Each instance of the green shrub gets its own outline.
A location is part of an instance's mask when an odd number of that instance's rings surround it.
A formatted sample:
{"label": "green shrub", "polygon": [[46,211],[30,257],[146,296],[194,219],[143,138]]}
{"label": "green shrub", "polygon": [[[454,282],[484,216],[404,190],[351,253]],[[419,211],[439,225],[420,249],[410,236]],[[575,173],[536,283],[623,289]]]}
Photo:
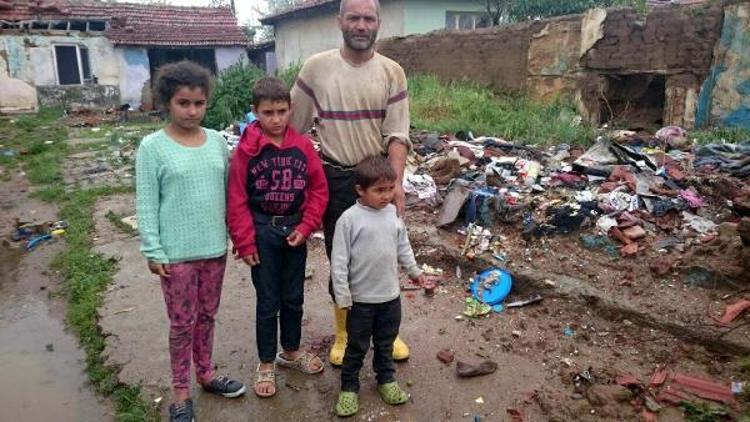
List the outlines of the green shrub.
{"label": "green shrub", "polygon": [[302,67],[301,63],[296,63],[291,65],[284,69],[277,71],[277,77],[284,81],[287,87],[291,90],[292,87]]}
{"label": "green shrub", "polygon": [[223,129],[233,122],[240,119],[250,110],[251,100],[251,88],[257,80],[265,76],[264,72],[255,66],[242,63],[238,63],[222,71],[217,78],[216,85],[203,124],[207,127],[219,130]]}

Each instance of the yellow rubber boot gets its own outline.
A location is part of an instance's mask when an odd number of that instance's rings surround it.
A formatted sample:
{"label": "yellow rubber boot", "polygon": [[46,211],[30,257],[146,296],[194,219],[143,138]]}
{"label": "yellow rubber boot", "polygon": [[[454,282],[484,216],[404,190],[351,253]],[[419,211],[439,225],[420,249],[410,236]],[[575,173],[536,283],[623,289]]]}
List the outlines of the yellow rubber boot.
{"label": "yellow rubber boot", "polygon": [[336,328],[335,341],[329,353],[329,360],[332,365],[336,366],[340,366],[343,364],[343,360],[347,343],[346,321],[347,317],[347,309],[339,309],[334,306],[335,324]]}
{"label": "yellow rubber boot", "polygon": [[397,336],[393,344],[393,359],[396,361],[400,361],[407,360],[409,357],[410,351],[408,346]]}

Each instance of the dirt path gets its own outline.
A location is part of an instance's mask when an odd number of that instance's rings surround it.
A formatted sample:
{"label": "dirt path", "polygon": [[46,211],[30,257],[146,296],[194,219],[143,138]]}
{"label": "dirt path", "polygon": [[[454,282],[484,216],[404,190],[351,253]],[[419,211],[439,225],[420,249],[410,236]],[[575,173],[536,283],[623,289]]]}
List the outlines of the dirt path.
{"label": "dirt path", "polygon": [[[96,396],[88,387],[85,372],[84,353],[79,349],[74,335],[66,331],[64,324],[65,306],[63,300],[53,295],[60,289],[60,280],[50,269],[51,260],[62,250],[63,242],[44,244],[29,252],[18,249],[18,245],[0,245],[0,357],[0,373],[4,374],[0,389],[0,419],[11,421],[102,421],[113,420],[111,408]],[[56,221],[56,209],[50,205],[28,198],[28,187],[23,179],[0,183],[0,233],[11,233],[14,216],[23,220]]]}
{"label": "dirt path", "polygon": [[[402,335],[413,349],[410,361],[398,365],[398,378],[413,396],[409,404],[396,408],[383,405],[374,391],[374,376],[368,362],[363,371],[362,411],[353,419],[359,421],[427,421],[482,420],[501,421],[510,420],[506,409],[520,409],[526,421],[603,420],[635,420],[638,416],[627,396],[627,390],[613,383],[617,375],[629,373],[647,381],[657,364],[702,377],[726,380],[736,371],[725,355],[712,353],[699,346],[683,342],[668,333],[598,315],[596,310],[564,298],[549,298],[533,307],[509,309],[484,319],[455,318],[463,312],[464,284],[450,277],[434,298],[426,298],[419,291],[403,293],[404,315]],[[133,213],[133,196],[121,196],[99,202],[95,215],[98,251],[120,258],[120,269],[101,309],[101,326],[109,334],[106,353],[110,363],[122,365],[121,380],[143,385],[148,399],[169,396],[169,371],[167,351],[167,320],[159,286],[146,271],[136,237],[119,232],[104,216],[110,210],[122,216]],[[251,394],[232,402],[194,392],[198,417],[204,420],[244,421],[249,420],[335,420],[332,409],[339,386],[339,371],[327,365],[322,376],[309,377],[278,370],[279,393],[272,399],[262,400]],[[254,337],[254,293],[246,266],[230,261],[227,270],[215,341],[215,362],[220,372],[229,373],[250,384],[257,359]],[[311,239],[309,265],[315,272],[307,284],[303,336],[304,345],[326,357],[332,331],[331,303],[326,288],[328,269],[321,239]],[[454,364],[444,365],[435,358],[437,352],[445,347],[455,350],[457,360],[476,362],[486,358],[499,363],[499,370],[491,375],[470,379],[457,378]],[[573,394],[573,375],[590,367],[596,380],[586,400]],[[414,244],[419,261],[443,265],[451,274],[456,262],[444,259],[433,247]],[[661,421],[682,420],[680,410],[666,407],[658,414]],[[519,285],[513,288],[518,298],[531,292],[529,286]]]}

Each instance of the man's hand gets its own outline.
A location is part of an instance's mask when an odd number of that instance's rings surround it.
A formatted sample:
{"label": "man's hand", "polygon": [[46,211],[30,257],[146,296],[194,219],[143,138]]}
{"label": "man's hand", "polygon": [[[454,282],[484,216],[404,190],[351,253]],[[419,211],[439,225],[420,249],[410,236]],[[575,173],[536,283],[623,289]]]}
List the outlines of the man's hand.
{"label": "man's hand", "polygon": [[294,230],[286,239],[289,245],[289,246],[294,247],[300,246],[300,245],[304,244],[306,240],[305,236],[296,230]]}
{"label": "man's hand", "polygon": [[168,278],[170,277],[170,273],[169,264],[160,263],[151,261],[148,261],[147,265],[150,272],[161,277]]}
{"label": "man's hand", "polygon": [[397,179],[396,184],[394,191],[394,195],[393,202],[396,207],[398,216],[403,218],[405,215],[405,199],[406,201],[405,193],[402,182]]}
{"label": "man's hand", "polygon": [[260,264],[260,260],[259,255],[257,252],[254,253],[248,256],[242,257],[242,260],[249,266],[255,266],[259,264]]}

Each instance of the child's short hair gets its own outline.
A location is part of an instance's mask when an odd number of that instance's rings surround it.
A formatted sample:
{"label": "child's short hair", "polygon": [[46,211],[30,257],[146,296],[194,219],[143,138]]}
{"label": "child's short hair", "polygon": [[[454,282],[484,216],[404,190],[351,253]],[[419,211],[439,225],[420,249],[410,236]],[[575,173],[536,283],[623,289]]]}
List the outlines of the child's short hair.
{"label": "child's short hair", "polygon": [[152,93],[156,104],[162,106],[167,106],[177,90],[181,87],[195,88],[197,87],[202,88],[205,93],[207,98],[210,96],[212,85],[212,77],[210,71],[194,62],[187,60],[183,60],[178,62],[167,64],[162,66],[158,69],[156,79],[153,85]]}
{"label": "child's short hair", "polygon": [[390,163],[384,156],[378,155],[374,156],[370,156],[361,161],[355,168],[355,184],[360,186],[362,189],[366,189],[381,180],[394,181],[398,178]]}
{"label": "child's short hair", "polygon": [[252,89],[252,104],[257,108],[262,101],[284,101],[290,104],[291,102],[291,98],[289,90],[281,79],[273,77],[265,77],[257,80]]}

